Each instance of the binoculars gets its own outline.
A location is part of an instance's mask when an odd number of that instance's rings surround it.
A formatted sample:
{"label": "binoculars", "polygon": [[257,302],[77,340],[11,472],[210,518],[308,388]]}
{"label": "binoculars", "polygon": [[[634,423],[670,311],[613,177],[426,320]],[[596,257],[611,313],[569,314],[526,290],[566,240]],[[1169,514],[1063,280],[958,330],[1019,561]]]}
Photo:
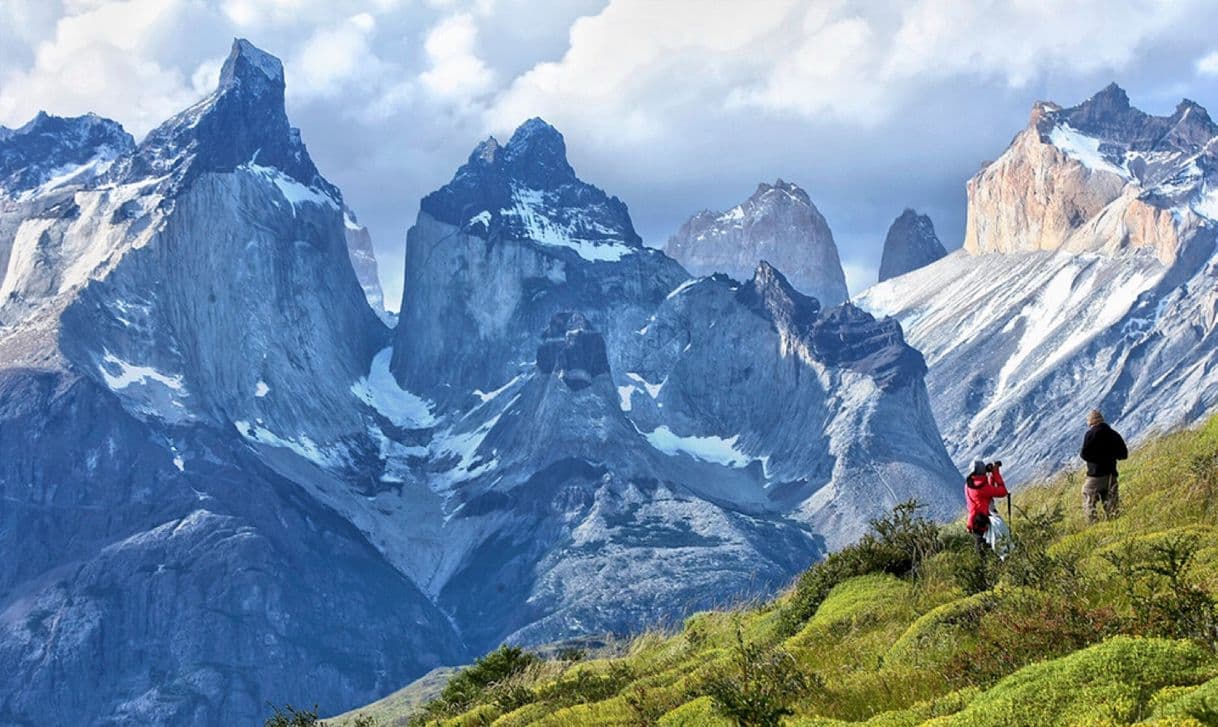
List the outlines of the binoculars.
{"label": "binoculars", "polygon": [[1000,468],[1002,466],[1002,462],[999,459],[991,463],[987,463],[985,466],[985,471],[988,473],[993,471],[996,467]]}

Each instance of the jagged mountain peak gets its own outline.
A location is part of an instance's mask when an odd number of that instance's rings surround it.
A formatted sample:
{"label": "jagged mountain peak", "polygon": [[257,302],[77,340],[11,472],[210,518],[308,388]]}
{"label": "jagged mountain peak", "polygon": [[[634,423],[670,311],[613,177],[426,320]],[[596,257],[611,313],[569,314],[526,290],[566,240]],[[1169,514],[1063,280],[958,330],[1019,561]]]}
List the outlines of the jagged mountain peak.
{"label": "jagged mountain peak", "polygon": [[544,190],[579,180],[566,157],[566,145],[562,135],[555,127],[535,116],[521,124],[513,133],[506,144],[501,144],[493,134],[478,144],[469,155],[467,163],[458,173],[499,176],[531,189]]}
{"label": "jagged mountain peak", "polygon": [[526,121],[518,127],[502,150],[501,158],[507,174],[535,189],[548,189],[577,179],[566,157],[566,145],[561,133],[542,119],[535,117]]}
{"label": "jagged mountain peak", "polygon": [[946,255],[946,251],[936,234],[931,219],[911,208],[906,208],[894,221],[890,227],[885,239],[879,272],[879,282],[899,276],[938,260]]}
{"label": "jagged mountain peak", "polygon": [[560,132],[540,118],[532,118],[517,128],[507,143],[501,145],[493,135],[478,144],[450,182],[422,199],[420,213],[483,238],[497,236],[574,250],[587,261],[614,262],[642,248],[642,241],[635,231],[624,202],[581,180],[567,161],[565,142]]}
{"label": "jagged mountain peak", "polygon": [[245,39],[235,38],[229,54],[222,68],[219,83],[220,88],[230,88],[238,85],[254,83],[267,84],[271,87],[284,88],[284,73],[281,61],[274,56],[258,48]]}
{"label": "jagged mountain peak", "polygon": [[1218,129],[1203,106],[1189,99],[1182,99],[1172,114],[1165,116],[1149,114],[1133,106],[1125,90],[1115,83],[1110,84],[1079,104],[1071,107],[1063,107],[1050,102],[1039,102],[1034,106],[1030,125],[1037,128],[1043,139],[1049,140],[1055,128],[1066,127],[1099,140],[1102,144],[1117,145],[1133,151],[1174,151],[1195,152],[1217,133]]}
{"label": "jagged mountain peak", "polygon": [[204,172],[229,172],[244,164],[272,168],[309,187],[318,189],[340,204],[341,194],[321,176],[301,140],[299,130],[290,125],[284,103],[285,82],[282,65],[277,58],[242,39],[236,39],[225,63],[216,91],[151,131],[121,174],[128,179],[167,177],[179,184]]}
{"label": "jagged mountain peak", "polygon": [[15,129],[0,128],[0,192],[19,193],[51,182],[64,183],[83,181],[83,177],[99,174],[115,159],[130,152],[134,145],[134,140],[119,123],[90,113],[74,117],[61,117],[40,110],[30,121]]}
{"label": "jagged mountain peak", "polygon": [[792,286],[785,276],[775,267],[766,260],[762,260],[758,264],[751,280],[737,290],[737,297],[747,305],[771,318],[779,327],[795,331],[806,331],[814,322],[821,309],[821,305],[817,299],[802,294]]}
{"label": "jagged mountain peak", "polygon": [[801,187],[794,183],[787,182],[779,178],[772,184],[763,182],[759,183],[756,190],[750,199],[756,202],[772,192],[780,192],[793,201],[809,206],[814,206],[808,193]]}

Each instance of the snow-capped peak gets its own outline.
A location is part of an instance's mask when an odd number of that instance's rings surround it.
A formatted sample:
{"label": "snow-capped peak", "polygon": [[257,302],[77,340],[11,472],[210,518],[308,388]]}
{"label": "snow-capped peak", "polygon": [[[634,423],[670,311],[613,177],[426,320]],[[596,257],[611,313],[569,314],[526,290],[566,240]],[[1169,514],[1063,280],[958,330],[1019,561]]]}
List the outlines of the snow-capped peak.
{"label": "snow-capped peak", "polygon": [[116,158],[130,152],[134,145],[133,139],[118,123],[91,113],[76,117],[59,117],[40,111],[33,119],[15,130],[4,129],[0,137],[0,194],[20,192],[42,186],[81,182],[103,173]]}
{"label": "snow-capped peak", "polygon": [[260,76],[259,80],[280,86],[284,86],[284,76],[282,63],[274,56],[261,50],[245,39],[237,38],[233,43],[230,53],[222,68],[220,79],[220,88],[226,88]]}
{"label": "snow-capped peak", "polygon": [[281,62],[243,39],[236,39],[223,68],[219,84],[214,92],[153,130],[141,144],[122,174],[127,182],[151,177],[168,179],[173,183],[181,183],[203,172],[229,172],[243,165],[252,163],[277,170],[307,187],[320,189],[332,199],[341,200],[339,191],[321,177],[296,129],[288,121],[284,101],[285,82]]}
{"label": "snow-capped peak", "polygon": [[524,122],[502,147],[493,136],[478,144],[450,183],[422,199],[421,211],[433,218],[458,227],[470,234],[488,238],[492,235],[531,242],[549,247],[573,249],[583,260],[612,263],[638,251],[643,245],[631,222],[625,203],[578,178],[566,158],[565,142],[558,131],[538,117]]}

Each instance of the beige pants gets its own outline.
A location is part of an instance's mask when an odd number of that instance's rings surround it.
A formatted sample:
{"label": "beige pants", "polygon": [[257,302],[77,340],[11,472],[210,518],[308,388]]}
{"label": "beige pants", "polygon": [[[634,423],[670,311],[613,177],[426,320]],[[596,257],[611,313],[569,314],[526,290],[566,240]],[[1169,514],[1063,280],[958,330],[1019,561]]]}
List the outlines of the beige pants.
{"label": "beige pants", "polygon": [[1097,504],[1102,501],[1106,517],[1110,519],[1118,516],[1119,506],[1119,494],[1118,477],[1114,475],[1097,477],[1087,477],[1082,488],[1083,508],[1088,521],[1094,523],[1097,519]]}

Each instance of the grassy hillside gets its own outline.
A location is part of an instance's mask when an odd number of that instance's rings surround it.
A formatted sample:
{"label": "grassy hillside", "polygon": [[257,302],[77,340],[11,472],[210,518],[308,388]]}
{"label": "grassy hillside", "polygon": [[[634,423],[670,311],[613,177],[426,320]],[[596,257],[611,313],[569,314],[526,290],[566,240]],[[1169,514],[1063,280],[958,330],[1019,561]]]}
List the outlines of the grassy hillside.
{"label": "grassy hillside", "polygon": [[[876,533],[808,570],[791,589],[770,602],[729,612],[707,612],[690,617],[679,633],[647,633],[617,658],[543,658],[504,648],[459,673],[436,698],[413,710],[412,724],[445,725],[802,725],[887,725],[1130,724],[1185,725],[1218,724],[1218,629],[1213,596],[1218,592],[1218,539],[1215,535],[1218,487],[1218,417],[1196,430],[1172,434],[1141,448],[1121,469],[1122,516],[1087,527],[1080,509],[1081,475],[1073,472],[1016,494],[1013,531],[1019,545],[1005,562],[980,565],[960,524],[936,527],[905,507],[876,524]],[[405,718],[405,713],[388,714],[382,703],[372,716],[383,725]]]}

